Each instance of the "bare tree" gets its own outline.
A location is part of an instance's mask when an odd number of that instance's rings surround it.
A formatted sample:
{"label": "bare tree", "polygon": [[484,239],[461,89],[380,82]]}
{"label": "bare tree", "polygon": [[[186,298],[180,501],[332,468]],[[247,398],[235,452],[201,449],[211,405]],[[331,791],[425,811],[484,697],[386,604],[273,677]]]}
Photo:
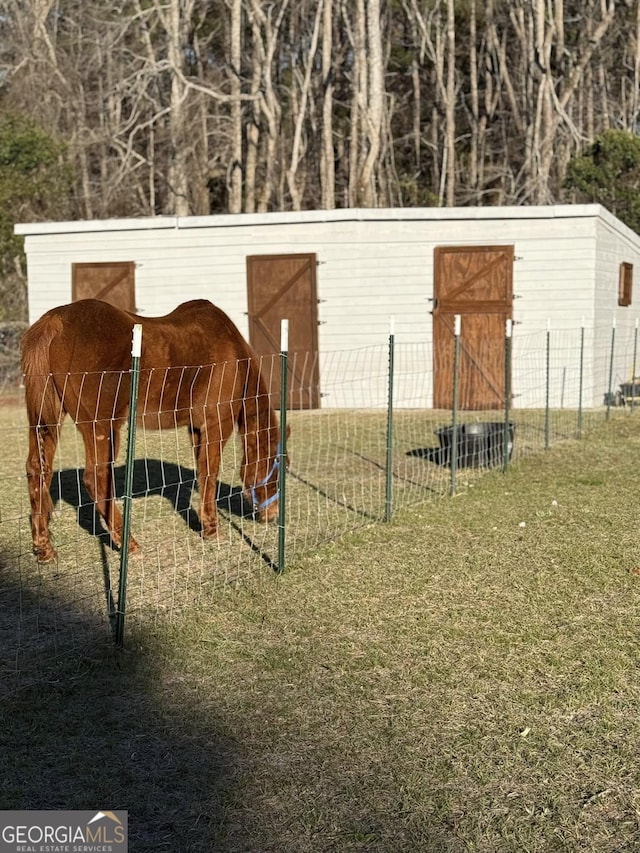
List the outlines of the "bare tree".
{"label": "bare tree", "polygon": [[[311,90],[311,79],[318,43],[323,10],[323,3],[318,1],[311,35],[308,52],[301,54],[303,70],[299,80],[299,96],[291,99],[296,104],[293,119],[294,127],[289,166],[286,174],[288,187],[291,198],[291,205],[294,210],[300,210],[302,195],[298,182],[297,174],[302,152],[303,138],[303,130],[307,112],[307,105]],[[298,75],[294,74],[293,78],[295,82]]]}
{"label": "bare tree", "polygon": [[358,196],[362,205],[372,207],[376,205],[377,197],[375,178],[376,168],[381,148],[381,137],[383,130],[384,108],[384,79],[380,0],[366,0],[366,40],[365,65],[368,82],[361,104],[364,116],[364,122],[362,126],[363,134],[365,141],[363,159],[359,168],[358,181]]}
{"label": "bare tree", "polygon": [[229,212],[238,213],[242,211],[243,155],[242,103],[241,98],[242,84],[241,80],[242,48],[242,0],[231,0],[230,49],[231,103],[231,158],[228,181],[229,189]]}
{"label": "bare tree", "polygon": [[73,215],[84,218],[163,213],[247,212],[286,208],[435,203],[446,204],[547,203],[562,198],[562,178],[568,158],[609,126],[637,129],[640,110],[640,4],[635,0],[404,0],[109,0],[0,0],[0,59],[4,73],[3,105],[36,118],[44,129],[64,141],[74,176]]}
{"label": "bare tree", "polygon": [[333,93],[334,89],[333,80],[332,53],[333,49],[333,0],[324,0],[323,4],[322,37],[322,62],[321,67],[322,117],[320,169],[321,193],[321,207],[325,209],[331,209],[335,207],[335,176],[333,130]]}
{"label": "bare tree", "polygon": [[[252,91],[257,99],[257,108],[254,112],[254,146],[261,137],[261,153],[264,166],[262,184],[256,196],[255,187],[247,186],[248,200],[246,210],[253,210],[253,198],[257,198],[256,207],[258,211],[267,211],[272,200],[277,182],[276,169],[276,158],[282,109],[278,90],[274,76],[275,64],[280,30],[289,0],[280,0],[279,4],[270,5],[265,12],[261,0],[249,0],[250,6],[249,16],[252,32],[254,54]],[[255,182],[256,171],[252,177]]]}

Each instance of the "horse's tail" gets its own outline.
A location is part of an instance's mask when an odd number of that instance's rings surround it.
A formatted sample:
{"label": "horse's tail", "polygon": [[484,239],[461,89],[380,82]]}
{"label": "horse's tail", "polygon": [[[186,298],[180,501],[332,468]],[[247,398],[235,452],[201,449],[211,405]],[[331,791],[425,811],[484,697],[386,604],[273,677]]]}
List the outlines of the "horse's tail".
{"label": "horse's tail", "polygon": [[21,342],[21,365],[24,378],[25,400],[30,426],[58,426],[60,421],[61,400],[50,372],[50,362],[49,351],[52,341],[62,328],[61,320],[55,315],[45,315],[24,332]]}

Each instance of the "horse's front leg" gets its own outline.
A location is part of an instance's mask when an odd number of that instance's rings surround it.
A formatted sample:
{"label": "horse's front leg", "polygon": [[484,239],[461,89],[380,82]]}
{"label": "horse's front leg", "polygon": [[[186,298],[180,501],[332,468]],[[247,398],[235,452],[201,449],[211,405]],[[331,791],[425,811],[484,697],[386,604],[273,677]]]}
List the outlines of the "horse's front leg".
{"label": "horse's front leg", "polygon": [[50,493],[53,470],[53,461],[58,438],[58,426],[32,426],[29,431],[29,450],[26,468],[27,479],[31,510],[31,529],[34,555],[40,563],[46,563],[56,558],[56,552],[51,543],[49,525],[53,509],[53,504]]}
{"label": "horse's front leg", "polygon": [[222,444],[218,429],[207,425],[202,429],[190,428],[197,470],[198,488],[200,496],[200,521],[203,538],[218,538],[217,491],[217,479],[220,465]]}
{"label": "horse's front leg", "polygon": [[[113,543],[120,548],[122,544],[123,522],[122,515],[116,501],[115,485],[113,473],[114,464],[118,449],[120,424],[108,421],[97,421],[78,425],[85,444],[86,464],[83,481],[87,490],[95,505],[98,512],[105,522]],[[129,541],[129,553],[137,553],[142,549],[132,536]]]}

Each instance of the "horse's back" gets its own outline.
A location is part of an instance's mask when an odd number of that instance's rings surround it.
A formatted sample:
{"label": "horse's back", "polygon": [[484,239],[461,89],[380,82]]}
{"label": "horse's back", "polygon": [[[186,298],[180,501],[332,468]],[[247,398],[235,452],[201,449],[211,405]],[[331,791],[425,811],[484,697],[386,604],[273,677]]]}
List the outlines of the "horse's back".
{"label": "horse's back", "polygon": [[181,304],[168,314],[160,317],[143,317],[95,299],[87,299],[54,308],[41,317],[25,334],[23,361],[25,374],[52,375],[64,408],[76,419],[94,417],[123,417],[130,382],[132,327],[138,323],[142,326],[142,346],[140,395],[145,407],[145,420],[149,426],[163,426],[171,421],[190,423],[194,416],[194,409],[201,411],[213,401],[237,401],[241,396],[255,354],[228,316],[208,300],[192,300]]}
{"label": "horse's back", "polygon": [[[114,337],[119,329],[127,328],[126,314],[98,300],[83,300],[66,305],[55,307],[44,314],[24,332],[21,341],[21,356],[23,373],[29,377],[37,373],[52,373],[91,369],[86,366],[85,354],[93,350],[94,356],[106,349],[113,351]],[[75,363],[78,359],[82,361],[81,365]]]}
{"label": "horse's back", "polygon": [[143,331],[143,364],[155,367],[161,366],[218,364],[249,358],[255,354],[228,315],[207,299],[198,299],[182,303],[166,316],[140,319]]}
{"label": "horse's back", "polygon": [[175,423],[200,427],[207,417],[218,423],[222,410],[228,411],[224,417],[237,417],[253,352],[237,328],[224,312],[207,300],[193,300],[182,304],[165,317],[145,318],[142,322],[141,396],[145,401],[145,410],[142,416],[144,425],[161,427]]}
{"label": "horse's back", "polygon": [[31,352],[44,347],[37,344],[46,340],[53,369],[61,368],[67,371],[124,369],[129,366],[132,331],[135,324],[142,325],[143,362],[150,368],[211,363],[251,356],[253,352],[233,322],[222,310],[206,299],[191,300],[181,304],[164,316],[144,317],[96,299],[85,299],[51,309],[25,332],[23,351]]}
{"label": "horse's back", "polygon": [[89,372],[126,369],[130,360],[130,345],[133,322],[126,312],[99,300],[87,299],[54,308],[47,312],[24,333],[22,344],[23,366],[25,373],[33,370],[37,359],[38,368],[52,374]]}

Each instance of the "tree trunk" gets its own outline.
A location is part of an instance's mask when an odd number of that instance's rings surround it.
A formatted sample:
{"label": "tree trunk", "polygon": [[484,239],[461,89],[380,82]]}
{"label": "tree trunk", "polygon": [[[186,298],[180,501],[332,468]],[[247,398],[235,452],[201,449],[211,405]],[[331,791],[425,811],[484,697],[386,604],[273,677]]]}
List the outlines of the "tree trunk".
{"label": "tree trunk", "polygon": [[455,146],[456,128],[455,105],[456,98],[455,81],[456,66],[455,59],[455,23],[454,0],[447,0],[447,26],[446,30],[447,50],[447,73],[445,118],[446,150],[447,154],[446,163],[446,204],[449,208],[455,204],[456,182],[456,157]]}
{"label": "tree trunk", "polygon": [[[343,15],[348,28],[353,54],[353,66],[351,84],[350,115],[349,159],[348,207],[357,207],[361,204],[360,182],[364,132],[363,128],[368,100],[368,83],[366,49],[366,29],[364,0],[343,0]],[[354,6],[355,17],[352,25],[347,11]]]}
{"label": "tree trunk", "polygon": [[275,190],[277,181],[276,170],[276,161],[280,129],[281,109],[277,89],[272,76],[273,65],[278,41],[279,31],[289,0],[283,0],[275,20],[273,20],[273,7],[268,7],[265,15],[261,0],[250,0],[250,16],[254,41],[254,49],[258,47],[262,55],[260,66],[260,89],[258,101],[260,108],[260,127],[263,117],[266,123],[265,134],[260,133],[264,138],[264,146],[261,150],[264,158],[263,167],[264,175],[262,184],[257,193],[257,210],[262,213],[268,210]]}
{"label": "tree trunk", "polygon": [[323,9],[320,1],[317,6],[310,46],[307,58],[304,76],[302,83],[291,149],[290,165],[287,171],[287,183],[292,203],[293,210],[300,210],[302,194],[296,178],[301,152],[301,145],[303,125],[306,116],[308,99],[311,86],[311,75],[317,49],[321,20]]}
{"label": "tree trunk", "polygon": [[333,86],[332,53],[333,39],[332,34],[333,12],[333,0],[324,0],[323,13],[322,48],[322,120],[320,166],[321,196],[321,208],[326,209],[335,209],[335,159],[333,137]]}
{"label": "tree trunk", "polygon": [[169,184],[171,195],[168,200],[169,208],[166,212],[171,212],[178,216],[188,216],[191,212],[189,202],[189,183],[187,171],[187,113],[185,107],[187,92],[182,82],[183,56],[183,46],[186,41],[186,31],[193,8],[193,0],[171,0],[166,16],[163,12],[167,34],[168,62],[171,78],[169,124],[170,139]]}
{"label": "tree trunk", "polygon": [[228,184],[229,188],[229,213],[238,213],[242,212],[242,140],[243,136],[242,125],[241,74],[242,44],[241,40],[242,22],[242,0],[232,0],[230,30],[230,45],[231,105],[231,160],[229,168]]}
{"label": "tree trunk", "polygon": [[366,20],[367,40],[368,101],[366,111],[366,152],[359,176],[359,197],[364,207],[375,207],[377,202],[376,169],[380,152],[384,109],[384,79],[380,11],[380,0],[367,0]]}

